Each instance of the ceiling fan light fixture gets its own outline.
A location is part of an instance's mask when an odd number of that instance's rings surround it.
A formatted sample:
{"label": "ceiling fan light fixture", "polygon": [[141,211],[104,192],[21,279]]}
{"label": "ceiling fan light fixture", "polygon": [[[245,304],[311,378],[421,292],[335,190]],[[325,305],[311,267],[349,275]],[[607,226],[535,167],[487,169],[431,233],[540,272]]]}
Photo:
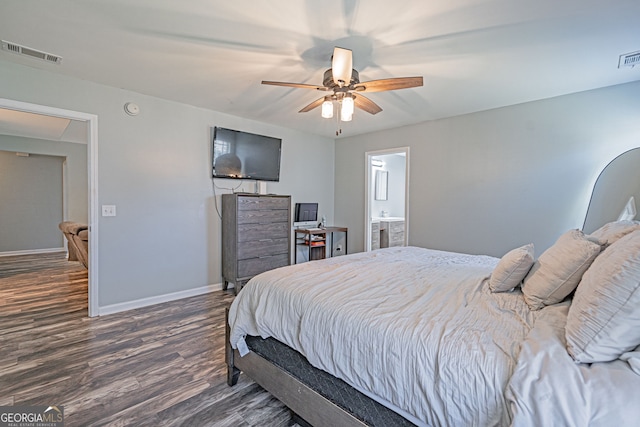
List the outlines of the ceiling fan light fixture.
{"label": "ceiling fan light fixture", "polygon": [[323,103],[322,104],[322,112],[321,114],[323,118],[332,118],[334,113],[333,110],[333,102],[330,96],[326,96]]}
{"label": "ceiling fan light fixture", "polygon": [[341,121],[347,122],[352,120],[354,109],[354,100],[351,94],[347,93],[342,100],[341,111]]}
{"label": "ceiling fan light fixture", "polygon": [[353,63],[352,62],[352,50],[336,47],[335,46],[332,61],[332,69],[333,79],[336,85],[340,87],[347,86],[349,85],[351,80]]}
{"label": "ceiling fan light fixture", "polygon": [[[412,88],[423,86],[423,76],[386,78],[361,82],[358,71],[353,68],[353,58],[351,49],[335,47],[331,61],[332,67],[324,72],[322,85],[317,85],[263,80],[261,84],[308,89],[333,94],[320,97],[302,108],[298,113],[306,113],[321,106],[321,118],[335,118],[337,125],[341,121],[346,122],[352,120],[355,107],[372,115],[380,113],[383,109],[362,93],[366,94]],[[341,129],[336,130],[336,136],[341,135]],[[340,111],[334,111],[336,107]]]}

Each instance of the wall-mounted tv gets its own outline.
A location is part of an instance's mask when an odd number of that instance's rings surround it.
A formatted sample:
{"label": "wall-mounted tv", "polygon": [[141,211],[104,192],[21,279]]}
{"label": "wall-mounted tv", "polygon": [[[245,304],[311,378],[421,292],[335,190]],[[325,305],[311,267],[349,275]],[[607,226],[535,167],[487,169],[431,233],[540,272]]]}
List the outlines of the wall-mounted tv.
{"label": "wall-mounted tv", "polygon": [[279,181],[281,150],[281,139],[272,137],[218,127],[214,127],[213,131],[212,144],[212,177],[217,178],[248,179],[264,181]]}

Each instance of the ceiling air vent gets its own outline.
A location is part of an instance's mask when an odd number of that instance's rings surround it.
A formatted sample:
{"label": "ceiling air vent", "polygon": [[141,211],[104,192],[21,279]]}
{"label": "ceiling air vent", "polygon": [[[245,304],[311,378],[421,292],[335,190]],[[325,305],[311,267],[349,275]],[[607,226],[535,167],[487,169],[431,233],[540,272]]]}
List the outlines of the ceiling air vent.
{"label": "ceiling air vent", "polygon": [[52,63],[59,64],[62,62],[62,57],[34,49],[11,42],[6,41],[2,39],[2,49],[10,52],[31,57]]}
{"label": "ceiling air vent", "polygon": [[633,67],[638,64],[640,64],[640,51],[635,52],[621,55],[619,59],[619,63],[618,68],[629,67]]}

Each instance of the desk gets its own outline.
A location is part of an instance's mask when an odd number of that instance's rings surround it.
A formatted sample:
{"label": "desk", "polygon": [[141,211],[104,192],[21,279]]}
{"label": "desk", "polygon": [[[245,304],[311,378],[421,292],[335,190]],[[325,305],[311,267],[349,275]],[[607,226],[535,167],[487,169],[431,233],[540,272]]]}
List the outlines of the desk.
{"label": "desk", "polygon": [[337,232],[341,232],[345,233],[344,253],[347,255],[348,227],[328,226],[322,228],[294,229],[295,237],[294,264],[297,264],[297,249],[299,245],[304,246],[308,248],[308,257],[309,261],[323,259],[327,257],[326,251],[327,239],[327,234],[329,234],[330,240],[330,248],[329,257],[333,256],[334,250],[334,238],[333,233]]}

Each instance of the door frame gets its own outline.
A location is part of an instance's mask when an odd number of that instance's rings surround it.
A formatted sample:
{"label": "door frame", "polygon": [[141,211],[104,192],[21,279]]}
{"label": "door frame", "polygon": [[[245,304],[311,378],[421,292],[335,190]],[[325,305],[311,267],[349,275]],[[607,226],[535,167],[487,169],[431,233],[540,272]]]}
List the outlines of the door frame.
{"label": "door frame", "polygon": [[372,166],[371,162],[374,157],[393,154],[405,154],[405,200],[404,213],[405,223],[404,244],[408,245],[409,227],[409,181],[410,172],[409,168],[410,162],[410,148],[407,146],[365,152],[365,192],[366,196],[365,200],[364,235],[365,240],[364,245],[365,252],[371,251],[371,202],[373,195],[371,190],[372,186],[372,180],[376,177],[372,172]]}
{"label": "door frame", "polygon": [[0,98],[0,108],[68,119],[86,122],[87,126],[88,195],[89,227],[90,234],[89,247],[88,290],[88,317],[99,316],[98,285],[98,215],[99,211],[98,206],[98,115],[19,101],[4,98]]}

